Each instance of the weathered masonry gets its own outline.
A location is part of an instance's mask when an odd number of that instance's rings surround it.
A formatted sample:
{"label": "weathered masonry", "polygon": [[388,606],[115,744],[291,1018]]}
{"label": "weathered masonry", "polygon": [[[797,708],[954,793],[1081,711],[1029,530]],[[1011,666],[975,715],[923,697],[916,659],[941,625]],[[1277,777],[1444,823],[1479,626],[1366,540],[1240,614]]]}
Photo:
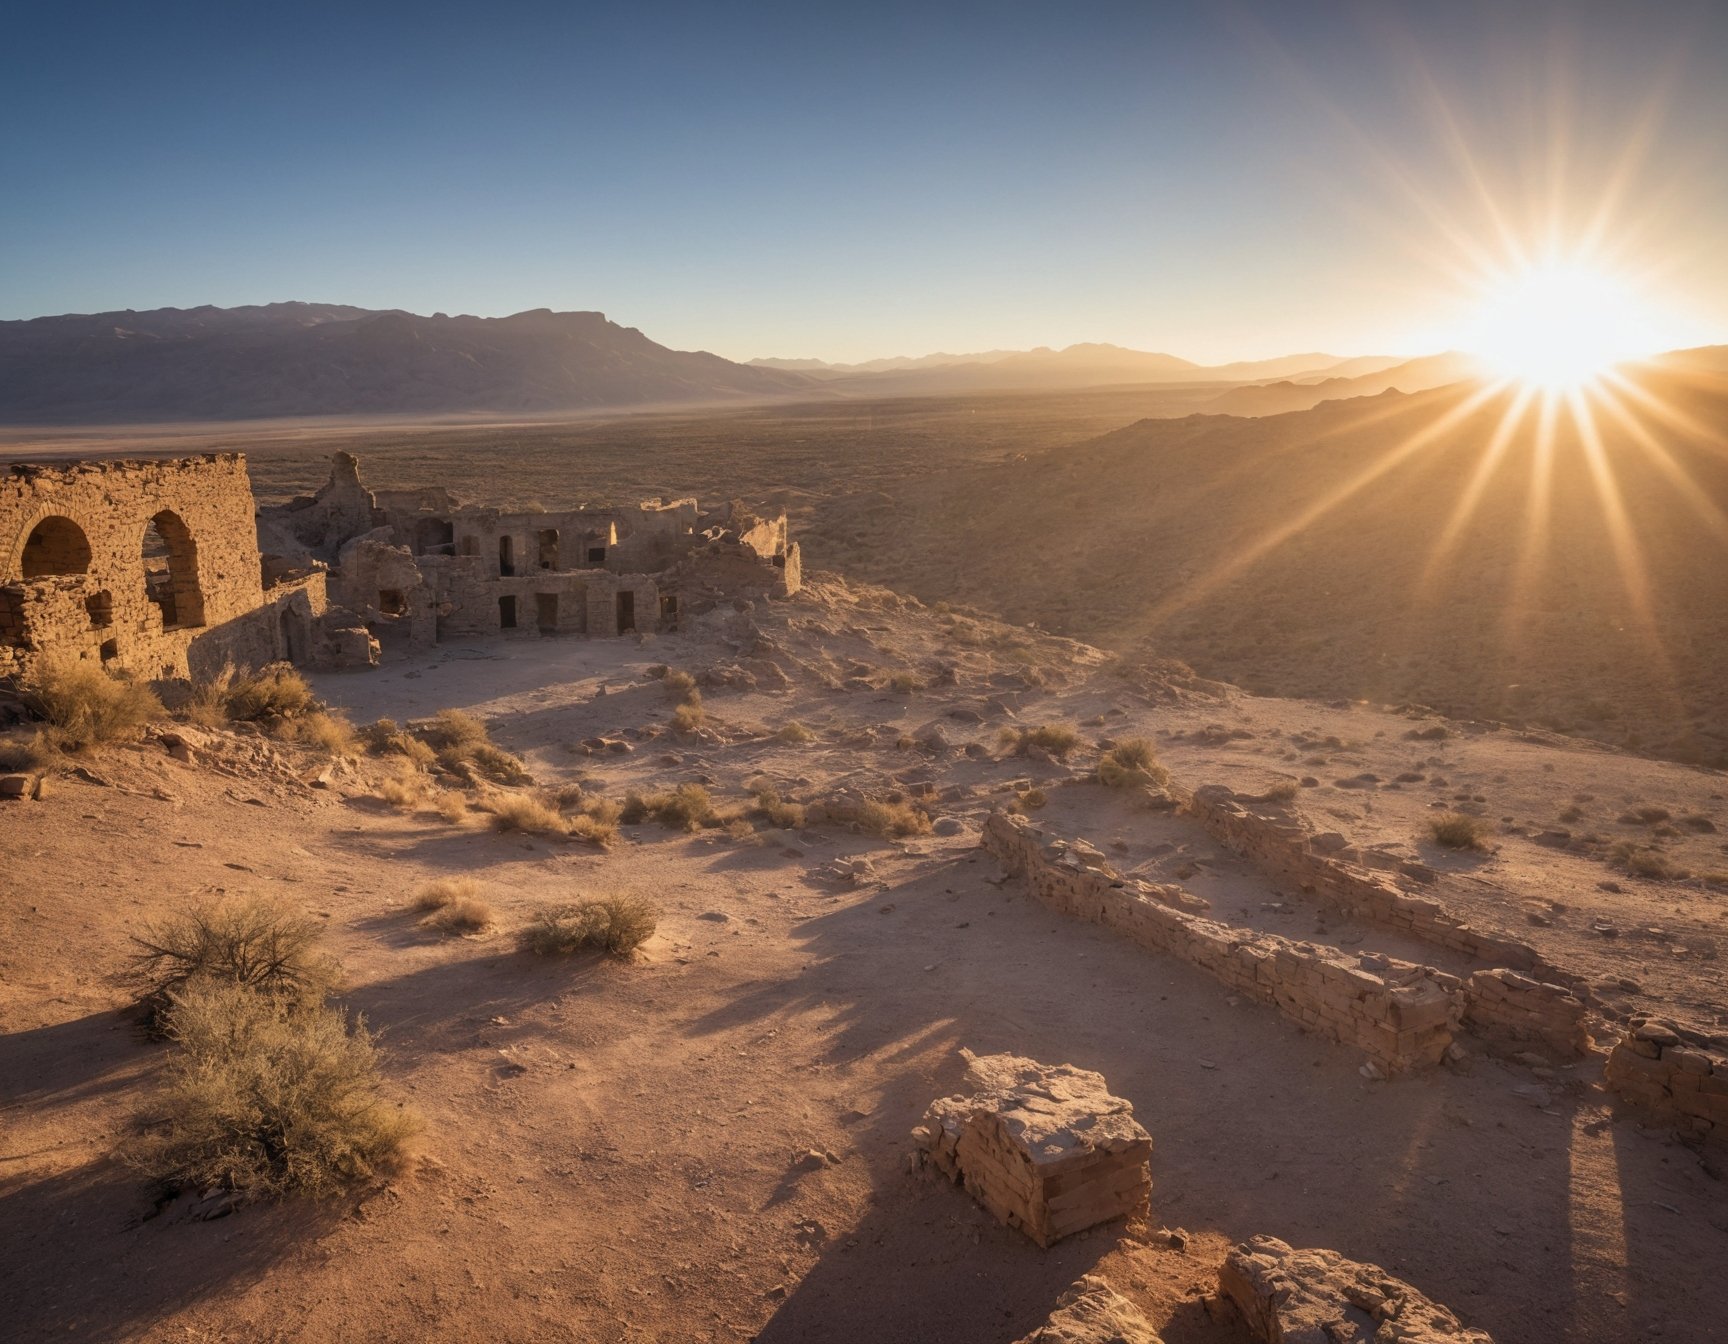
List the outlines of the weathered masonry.
{"label": "weathered masonry", "polygon": [[695,499],[652,500],[633,507],[511,511],[465,505],[444,489],[370,490],[361,483],[357,459],[339,452],[327,483],[315,494],[260,513],[260,536],[266,550],[298,564],[330,565],[330,598],[389,649],[425,649],[444,639],[568,635],[609,636],[660,631],[723,600],[792,596],[801,586],[799,546],[790,540],[785,516],[761,517],[736,504],[704,511]]}
{"label": "weathered masonry", "polygon": [[235,452],[177,459],[0,466],[0,678],[27,676],[44,659],[85,659],[150,680],[207,674],[228,661],[246,665],[310,655],[314,625],[325,609],[324,575],[282,570],[266,588],[256,538],[253,498],[244,458]]}

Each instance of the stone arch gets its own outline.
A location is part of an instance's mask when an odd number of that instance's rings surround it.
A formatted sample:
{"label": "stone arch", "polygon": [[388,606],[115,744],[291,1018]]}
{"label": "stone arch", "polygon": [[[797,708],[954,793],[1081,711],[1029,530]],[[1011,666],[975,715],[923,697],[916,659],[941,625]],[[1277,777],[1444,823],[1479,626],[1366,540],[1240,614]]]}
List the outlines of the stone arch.
{"label": "stone arch", "polygon": [[190,529],[177,513],[165,509],[154,515],[145,531],[141,545],[146,595],[161,610],[164,629],[198,627],[204,624],[204,602],[198,575],[197,545]]}
{"label": "stone arch", "polygon": [[19,563],[22,576],[27,579],[55,575],[79,574],[88,572],[92,558],[91,548],[83,530],[77,523],[64,515],[50,514],[40,519],[26,536],[20,555]]}

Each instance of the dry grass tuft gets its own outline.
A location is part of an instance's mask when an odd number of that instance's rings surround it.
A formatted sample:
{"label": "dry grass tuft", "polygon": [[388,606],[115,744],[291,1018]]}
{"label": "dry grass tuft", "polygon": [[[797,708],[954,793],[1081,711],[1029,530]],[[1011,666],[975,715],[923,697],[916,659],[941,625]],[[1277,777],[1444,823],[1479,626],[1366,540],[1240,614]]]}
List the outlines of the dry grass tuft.
{"label": "dry grass tuft", "polygon": [[493,828],[501,832],[517,832],[542,835],[563,835],[567,829],[567,821],[558,810],[536,797],[524,794],[497,795],[490,802]]}
{"label": "dry grass tuft", "polygon": [[929,834],[932,828],[930,819],[924,812],[905,802],[893,803],[870,800],[861,804],[855,827],[861,833],[880,838],[907,838]]}
{"label": "dry grass tuft", "polygon": [[523,944],[529,950],[542,955],[565,955],[584,949],[593,949],[617,956],[626,956],[649,938],[657,927],[659,912],[648,900],[638,896],[627,895],[593,899],[547,910],[522,933]]}
{"label": "dry grass tuft", "polygon": [[1636,845],[1630,842],[1621,842],[1612,848],[1609,861],[1633,876],[1655,880],[1679,880],[1690,876],[1689,870],[1676,863],[1661,850],[1653,846]]}
{"label": "dry grass tuft", "polygon": [[817,734],[798,721],[789,721],[780,728],[775,735],[777,740],[788,745],[806,745],[816,740]]}
{"label": "dry grass tuft", "polygon": [[707,717],[705,709],[699,703],[687,702],[678,705],[673,713],[671,726],[674,732],[683,735],[691,735],[705,725]]}
{"label": "dry grass tuft", "polygon": [[420,805],[426,798],[429,786],[426,777],[405,760],[400,765],[396,773],[383,779],[378,786],[377,796],[387,803],[402,810],[412,810]]}
{"label": "dry grass tuft", "polygon": [[423,741],[402,729],[390,718],[381,718],[360,731],[361,738],[370,752],[379,755],[401,755],[418,769],[429,768],[437,761],[437,753]]}
{"label": "dry grass tuft", "polygon": [[295,1004],[321,1003],[340,973],[336,961],[316,950],[324,928],[318,919],[260,898],[196,904],[145,929],[131,939],[138,949],[131,958],[130,974],[153,1023],[159,1023],[174,997],[191,985],[212,982],[230,983]]}
{"label": "dry grass tuft", "polygon": [[1045,724],[1023,729],[1004,728],[999,735],[999,741],[1006,748],[1019,755],[1024,755],[1037,748],[1058,759],[1065,759],[1080,743],[1081,739],[1077,729],[1065,724]]}
{"label": "dry grass tuft", "polygon": [[770,826],[781,829],[801,829],[806,823],[806,810],[804,805],[783,800],[776,789],[764,788],[757,793],[752,814]]}
{"label": "dry grass tuft", "polygon": [[914,674],[902,671],[892,675],[889,681],[888,687],[891,692],[898,695],[909,696],[923,689],[923,682]]}
{"label": "dry grass tuft", "polygon": [[24,686],[27,696],[47,725],[42,741],[58,750],[76,751],[90,746],[135,739],[147,724],[165,714],[162,704],[148,687],[111,676],[98,665],[88,662],[63,662],[44,665]]}
{"label": "dry grass tuft", "polygon": [[0,737],[0,772],[17,772],[38,770],[47,766],[53,758],[53,748],[41,730],[30,734]]}
{"label": "dry grass tuft", "polygon": [[405,1166],[418,1122],[411,1114],[380,1096],[376,1045],[358,1019],[351,1030],[342,1012],[320,1005],[296,1011],[282,999],[235,984],[206,981],[188,985],[176,994],[166,1017],[167,1033],[180,1047],[167,1066],[160,1104],[163,1128],[129,1148],[127,1160],[169,1189],[228,1190],[248,1199],[292,1195],[329,1196],[355,1184],[398,1172]]}
{"label": "dry grass tuft", "polygon": [[491,926],[495,919],[492,907],[484,900],[471,896],[454,898],[441,906],[425,921],[428,926],[445,933],[452,934],[478,932]]}
{"label": "dry grass tuft", "polygon": [[1479,818],[1460,813],[1445,813],[1430,819],[1429,827],[1432,838],[1440,846],[1455,850],[1484,850],[1491,830],[1488,824]]}
{"label": "dry grass tuft", "polygon": [[415,898],[415,909],[425,912],[439,910],[454,902],[477,897],[482,887],[474,878],[439,878],[420,889]]}
{"label": "dry grass tuft", "polygon": [[715,822],[716,816],[711,797],[706,789],[700,785],[688,783],[678,786],[675,790],[643,794],[633,792],[627,795],[621,811],[621,819],[628,824],[636,824],[651,818],[670,829],[693,832]]}
{"label": "dry grass tuft", "polygon": [[434,809],[441,819],[452,825],[458,825],[465,821],[469,811],[468,801],[464,795],[453,790],[440,790],[434,802]]}
{"label": "dry grass tuft", "polygon": [[673,669],[666,672],[663,683],[668,694],[677,704],[700,704],[701,696],[695,677],[683,670]]}
{"label": "dry grass tuft", "polygon": [[1119,743],[1103,755],[1098,766],[1098,780],[1107,787],[1125,790],[1168,790],[1172,779],[1169,772],[1159,760],[1151,743],[1147,739],[1136,738]]}

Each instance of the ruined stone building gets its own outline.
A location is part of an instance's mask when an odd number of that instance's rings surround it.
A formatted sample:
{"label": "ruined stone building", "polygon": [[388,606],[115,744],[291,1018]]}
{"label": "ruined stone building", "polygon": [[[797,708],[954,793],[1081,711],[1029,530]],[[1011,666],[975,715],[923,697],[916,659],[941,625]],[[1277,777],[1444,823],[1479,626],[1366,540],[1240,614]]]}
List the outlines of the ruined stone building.
{"label": "ruined stone building", "polygon": [[92,659],[111,669],[154,680],[207,675],[228,661],[241,665],[312,657],[314,626],[326,611],[325,574],[282,567],[267,588],[258,550],[252,491],[242,455],[223,453],[178,459],[0,466],[0,679],[26,676],[42,659]]}
{"label": "ruined stone building", "polygon": [[515,513],[463,505],[444,490],[367,490],[354,457],[337,454],[329,482],[315,495],[259,511],[242,454],[222,453],[175,459],[0,466],[0,681],[22,679],[45,660],[94,660],[111,670],[153,680],[207,676],[229,661],[242,667],[280,660],[319,666],[366,666],[388,649],[419,650],[446,638],[612,635],[663,630],[721,601],[791,595],[800,587],[799,548],[789,538],[785,517],[761,518],[734,504],[705,513],[694,499],[651,501],[632,508]]}
{"label": "ruined stone building", "polygon": [[425,648],[449,638],[573,635],[606,636],[662,630],[715,603],[747,596],[784,597],[797,592],[801,584],[799,546],[790,540],[785,516],[762,518],[735,504],[704,512],[695,499],[653,500],[628,508],[509,511],[465,505],[444,489],[370,491],[361,482],[356,458],[338,453],[329,480],[316,494],[260,514],[260,536],[266,549],[302,563],[328,562],[330,602],[351,613],[386,647]]}

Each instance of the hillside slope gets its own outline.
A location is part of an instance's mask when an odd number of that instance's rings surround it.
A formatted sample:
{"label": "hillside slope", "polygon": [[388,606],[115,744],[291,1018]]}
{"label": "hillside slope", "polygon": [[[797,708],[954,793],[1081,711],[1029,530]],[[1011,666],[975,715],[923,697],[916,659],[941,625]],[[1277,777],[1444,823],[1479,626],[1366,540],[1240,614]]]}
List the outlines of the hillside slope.
{"label": "hillside slope", "polygon": [[284,303],[233,309],[208,307],[50,317],[0,323],[0,422],[25,423],[469,412],[538,413],[606,406],[767,398],[810,391],[818,384],[798,373],[742,366],[708,353],[674,351],[597,313],[536,310],[498,319],[367,310],[337,305]]}

